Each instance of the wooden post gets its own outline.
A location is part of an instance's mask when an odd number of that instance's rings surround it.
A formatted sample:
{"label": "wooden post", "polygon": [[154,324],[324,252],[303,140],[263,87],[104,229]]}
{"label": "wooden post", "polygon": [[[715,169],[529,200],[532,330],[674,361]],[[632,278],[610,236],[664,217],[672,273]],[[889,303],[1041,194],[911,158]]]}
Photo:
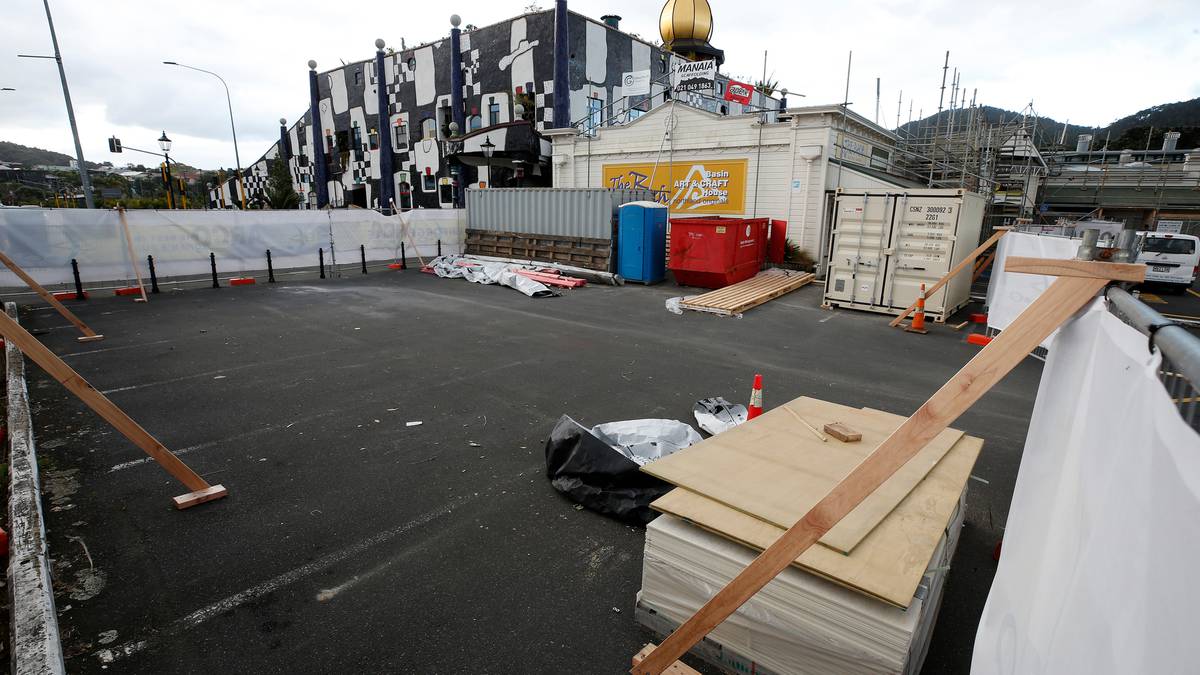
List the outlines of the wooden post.
{"label": "wooden post", "polygon": [[996,252],[992,252],[977,265],[972,275],[972,283],[974,283],[994,260],[996,256]]}
{"label": "wooden post", "polygon": [[81,342],[95,341],[104,339],[103,335],[96,333],[66,307],[49,292],[39,284],[3,252],[0,252],[0,261],[22,280],[44,300],[52,306],[65,318],[82,332],[83,336],[76,338]]}
{"label": "wooden post", "polygon": [[[985,251],[998,241],[1009,230],[997,228],[989,238],[982,244],[969,254],[929,289],[926,294],[927,299],[939,290],[955,276],[973,262]],[[914,301],[905,311],[888,324],[892,327],[896,327],[916,309],[917,301]]]}
{"label": "wooden post", "polygon": [[226,496],[227,492],[222,485],[211,485],[180,460],[156,439],[52,352],[4,312],[0,312],[0,335],[15,345],[27,356],[81,400],[90,408],[129,440],[143,450],[175,478],[185,485],[191,492],[173,498],[177,509],[182,509]]}
{"label": "wooden post", "polygon": [[137,280],[141,295],[135,302],[148,302],[148,299],[144,284],[141,277],[133,247],[129,228],[123,207],[118,207],[119,218],[123,229],[130,261]]}
{"label": "wooden post", "polygon": [[640,675],[659,675],[807,550],[990,389],[1057,328],[1088,303],[1110,280],[1137,281],[1144,279],[1145,265],[1022,258],[1010,258],[1005,267],[1010,272],[1062,275],[939,390],[819,502],[663,642],[631,670]]}

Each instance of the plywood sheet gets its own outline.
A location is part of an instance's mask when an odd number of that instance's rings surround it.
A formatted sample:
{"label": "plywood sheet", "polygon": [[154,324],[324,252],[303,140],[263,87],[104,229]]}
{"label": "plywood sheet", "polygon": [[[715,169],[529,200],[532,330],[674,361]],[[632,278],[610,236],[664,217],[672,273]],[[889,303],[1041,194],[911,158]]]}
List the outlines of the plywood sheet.
{"label": "plywood sheet", "polygon": [[[900,416],[874,410],[854,408],[802,396],[751,421],[641,468],[645,472],[785,529],[795,523],[850,472],[906,419]],[[842,553],[849,553],[913,488],[962,436],[962,432],[947,428],[822,538],[819,543]],[[860,442],[820,441],[795,415],[817,428],[839,421],[863,433]]]}
{"label": "plywood sheet", "polygon": [[[983,444],[982,439],[966,436],[959,440],[947,454],[848,556],[821,546],[812,546],[792,564],[844,586],[896,606],[907,608],[951,518]],[[774,542],[785,530],[686,489],[677,488],[651,504],[654,509],[680,517],[716,534],[762,551]]]}

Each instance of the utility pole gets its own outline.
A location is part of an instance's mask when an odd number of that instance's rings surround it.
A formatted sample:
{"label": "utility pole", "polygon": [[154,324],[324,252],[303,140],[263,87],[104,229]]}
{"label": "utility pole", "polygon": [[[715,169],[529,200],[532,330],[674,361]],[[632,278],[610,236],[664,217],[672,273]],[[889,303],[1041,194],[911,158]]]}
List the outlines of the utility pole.
{"label": "utility pole", "polygon": [[27,58],[51,58],[56,61],[59,72],[70,126],[74,142],[79,173],[86,207],[90,209],[95,208],[90,179],[88,174],[82,149],[64,67],[55,31],[50,8],[47,0],[43,0],[54,51],[54,57],[42,56],[18,55]]}

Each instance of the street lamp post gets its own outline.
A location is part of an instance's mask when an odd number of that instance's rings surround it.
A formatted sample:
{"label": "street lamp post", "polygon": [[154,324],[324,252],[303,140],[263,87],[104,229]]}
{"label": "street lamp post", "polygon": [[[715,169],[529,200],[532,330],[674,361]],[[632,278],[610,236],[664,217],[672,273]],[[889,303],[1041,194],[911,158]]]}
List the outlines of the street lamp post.
{"label": "street lamp post", "polygon": [[180,63],[172,61],[163,61],[163,64],[181,67],[211,75],[217,78],[224,86],[227,99],[227,104],[230,120],[232,136],[235,150],[236,174],[242,209],[246,210],[246,197],[242,175],[242,170],[236,135],[236,126],[235,126],[230,93],[228,85],[222,77],[214,72]]}
{"label": "street lamp post", "polygon": [[158,143],[163,152],[165,160],[165,182],[167,183],[168,199],[168,208],[175,208],[175,203],[172,176],[171,177],[169,151],[173,142],[167,136],[164,129],[161,137],[158,139]]}
{"label": "street lamp post", "polygon": [[43,0],[54,51],[54,56],[27,55],[18,55],[19,57],[52,59],[56,61],[60,76],[68,118],[72,133],[76,152],[76,158],[86,207],[90,209],[95,207],[92,193],[91,184],[83,154],[66,76],[49,5],[47,0]]}
{"label": "street lamp post", "polygon": [[486,187],[490,188],[493,184],[493,180],[491,174],[491,160],[494,152],[495,144],[490,141],[490,136],[485,136],[485,142],[481,145],[487,164],[488,179]]}

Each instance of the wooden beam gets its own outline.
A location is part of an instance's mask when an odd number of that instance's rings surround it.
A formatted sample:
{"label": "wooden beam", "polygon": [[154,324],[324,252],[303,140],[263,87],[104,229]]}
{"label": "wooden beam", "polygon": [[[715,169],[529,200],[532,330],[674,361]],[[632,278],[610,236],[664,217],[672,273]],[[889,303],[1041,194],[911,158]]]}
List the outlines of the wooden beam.
{"label": "wooden beam", "polygon": [[119,218],[122,225],[127,246],[127,250],[130,257],[130,262],[137,280],[141,297],[134,302],[148,302],[148,299],[143,281],[140,272],[136,255],[133,248],[130,231],[123,207],[118,207]]}
{"label": "wooden beam", "polygon": [[[1009,231],[1005,229],[996,229],[990,237],[955,266],[926,291],[925,298],[930,297],[944,286],[955,276],[969,265],[973,263],[977,257],[993,245]],[[915,301],[888,325],[895,328],[916,309],[917,301]]]}
{"label": "wooden beam", "polygon": [[61,315],[78,328],[84,334],[76,340],[83,342],[102,340],[104,336],[96,333],[48,291],[37,282],[4,253],[0,251],[0,261],[42,298],[58,311]]}
{"label": "wooden beam", "polygon": [[[1089,302],[1108,282],[1108,278],[1072,277],[1059,278],[1022,312],[1020,316],[984,348],[819,502],[632,670],[639,675],[659,675],[788,566],[989,390],[1050,334]],[[1113,274],[1124,275],[1123,271],[1115,267]]]}
{"label": "wooden beam", "polygon": [[4,312],[0,312],[0,335],[18,347],[21,351],[129,440],[160,464],[164,469],[188,488],[191,492],[176,499],[177,508],[183,508],[226,496],[224,487],[211,485],[191,469],[123,411]]}
{"label": "wooden beam", "polygon": [[[663,672],[669,675],[700,675],[700,673],[683,663],[677,661],[672,664]],[[633,658],[632,663],[635,668],[657,647],[652,643],[648,643]]]}
{"label": "wooden beam", "polygon": [[1113,263],[1097,261],[1067,260],[1023,257],[1010,257],[1005,260],[1005,271],[1012,272],[1065,277],[1100,279],[1130,282],[1142,282],[1145,278],[1146,266],[1142,264],[1124,263]]}
{"label": "wooden beam", "polygon": [[996,252],[993,251],[977,265],[972,275],[972,283],[974,283],[994,260],[996,256]]}

